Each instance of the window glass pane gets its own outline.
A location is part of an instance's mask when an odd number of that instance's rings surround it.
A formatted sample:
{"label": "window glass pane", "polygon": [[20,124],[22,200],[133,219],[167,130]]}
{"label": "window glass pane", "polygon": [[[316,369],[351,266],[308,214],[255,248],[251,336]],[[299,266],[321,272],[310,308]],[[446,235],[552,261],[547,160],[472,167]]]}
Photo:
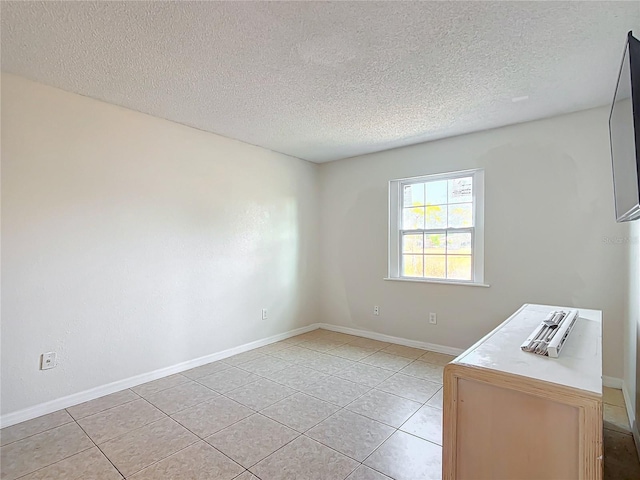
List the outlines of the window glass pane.
{"label": "window glass pane", "polygon": [[402,236],[402,249],[403,253],[416,253],[423,254],[423,234],[407,234]]}
{"label": "window glass pane", "polygon": [[445,254],[445,248],[446,236],[443,232],[442,234],[425,234],[425,254]]}
{"label": "window glass pane", "polygon": [[471,255],[471,247],[472,235],[469,231],[464,233],[448,233],[447,238],[447,254],[464,254]]}
{"label": "window glass pane", "polygon": [[424,267],[425,277],[438,278],[446,278],[446,269],[445,265],[446,257],[443,255],[425,255],[425,263]]}
{"label": "window glass pane", "polygon": [[403,255],[402,276],[409,277],[423,277],[423,255],[407,255]]}
{"label": "window glass pane", "polygon": [[473,201],[472,194],[472,177],[465,177],[463,178],[459,178],[448,180],[449,183],[448,188],[448,203],[464,203]]}
{"label": "window glass pane", "polygon": [[447,203],[447,180],[443,180],[439,181],[435,181],[426,183],[426,205],[438,205]]}
{"label": "window glass pane", "polygon": [[418,184],[404,185],[403,196],[403,207],[416,206],[420,206],[425,205],[424,201],[425,197],[425,183],[420,183]]}
{"label": "window glass pane", "polygon": [[437,206],[426,206],[426,229],[437,229],[446,228],[447,224],[447,205],[439,205]]}
{"label": "window glass pane", "polygon": [[403,208],[403,224],[402,228],[405,230],[409,230],[424,229],[424,223],[425,207],[412,207],[410,208]]}
{"label": "window glass pane", "polygon": [[462,203],[458,204],[449,205],[448,212],[448,227],[453,228],[473,227],[473,203]]}
{"label": "window glass pane", "polygon": [[461,255],[447,255],[447,278],[458,280],[472,280],[471,275],[471,256]]}

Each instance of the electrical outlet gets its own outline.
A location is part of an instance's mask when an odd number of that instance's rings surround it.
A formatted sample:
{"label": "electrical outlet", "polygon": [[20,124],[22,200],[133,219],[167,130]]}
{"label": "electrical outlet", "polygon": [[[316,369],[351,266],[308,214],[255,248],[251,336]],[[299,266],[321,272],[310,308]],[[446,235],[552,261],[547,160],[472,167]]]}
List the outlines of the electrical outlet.
{"label": "electrical outlet", "polygon": [[48,353],[43,353],[41,356],[41,362],[40,369],[43,370],[49,369],[53,368],[57,366],[57,356],[55,352],[46,352]]}
{"label": "electrical outlet", "polygon": [[374,306],[373,310],[373,314],[376,316],[379,316],[380,312],[379,310],[379,306]]}
{"label": "electrical outlet", "polygon": [[267,310],[268,309],[264,308],[262,310],[262,320],[267,320],[268,316],[267,318]]}
{"label": "electrical outlet", "polygon": [[431,312],[430,314],[429,312],[429,323],[434,325],[437,324],[437,317],[436,313]]}

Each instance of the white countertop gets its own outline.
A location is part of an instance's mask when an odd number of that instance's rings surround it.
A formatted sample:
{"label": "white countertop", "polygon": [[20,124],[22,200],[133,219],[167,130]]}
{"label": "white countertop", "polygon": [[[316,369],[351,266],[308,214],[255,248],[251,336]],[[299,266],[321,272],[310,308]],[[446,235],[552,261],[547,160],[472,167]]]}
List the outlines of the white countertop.
{"label": "white countertop", "polygon": [[559,358],[546,357],[522,351],[519,347],[550,311],[560,309],[570,309],[567,307],[525,304],[503,323],[477,343],[455,359],[453,363],[494,370],[566,386],[602,396],[602,311],[578,308],[579,318],[560,353]]}

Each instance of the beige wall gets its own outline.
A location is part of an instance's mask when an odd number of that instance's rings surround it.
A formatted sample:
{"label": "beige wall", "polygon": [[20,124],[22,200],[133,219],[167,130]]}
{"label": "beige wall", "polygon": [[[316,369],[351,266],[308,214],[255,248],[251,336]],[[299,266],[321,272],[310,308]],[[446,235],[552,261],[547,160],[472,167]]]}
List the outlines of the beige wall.
{"label": "beige wall", "polygon": [[[616,241],[629,235],[628,226],[615,224],[605,108],[319,165],[313,164],[31,82],[11,75],[2,75],[2,414],[321,321],[459,348],[467,347],[525,302],[571,305],[604,310],[605,375],[628,378],[632,373],[623,367],[623,345],[630,328],[633,298],[627,291],[629,246]],[[390,179],[477,167],[486,171],[486,288],[384,281],[387,262],[387,184]],[[37,370],[39,354],[51,350],[58,352],[60,366],[45,372]],[[428,312],[438,313],[438,325],[428,325]],[[269,307],[269,321],[259,320],[262,307]],[[381,306],[381,316],[372,316],[373,305]]]}
{"label": "beige wall", "polygon": [[[639,439],[637,414],[640,410],[640,357],[640,221],[629,222],[629,235],[625,238],[625,242],[629,249],[628,315],[625,327],[624,371],[623,380],[631,424],[635,430],[636,438]],[[640,452],[640,444],[637,446]]]}
{"label": "beige wall", "polygon": [[[316,165],[259,148],[7,75],[2,75],[2,414],[8,413],[90,388],[203,356],[317,321],[317,242],[318,186]],[[39,354],[56,350],[60,366],[49,371],[38,371]],[[269,308],[269,320],[261,321],[262,307]]]}
{"label": "beige wall", "polygon": [[[422,144],[321,165],[321,317],[327,322],[442,345],[466,348],[497,325],[524,303],[556,304],[604,310],[604,374],[620,378],[623,371],[623,338],[625,311],[627,246],[615,242],[626,234],[626,227],[615,223],[607,121],[609,109],[601,108],[569,115]],[[387,271],[387,210],[388,182],[392,179],[472,168],[485,168],[485,281],[491,288],[384,281]],[[438,313],[438,325],[428,325],[428,312]],[[372,315],[373,305],[380,305],[380,316]]]}

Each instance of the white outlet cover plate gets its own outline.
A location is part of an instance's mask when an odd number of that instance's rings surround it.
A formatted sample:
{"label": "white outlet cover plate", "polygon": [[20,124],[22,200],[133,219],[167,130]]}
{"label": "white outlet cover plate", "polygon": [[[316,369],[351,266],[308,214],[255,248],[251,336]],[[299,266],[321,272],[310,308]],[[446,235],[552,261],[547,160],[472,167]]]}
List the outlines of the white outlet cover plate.
{"label": "white outlet cover plate", "polygon": [[43,353],[41,359],[41,370],[44,370],[53,368],[57,366],[57,362],[56,353],[54,352],[46,352],[48,353]]}

